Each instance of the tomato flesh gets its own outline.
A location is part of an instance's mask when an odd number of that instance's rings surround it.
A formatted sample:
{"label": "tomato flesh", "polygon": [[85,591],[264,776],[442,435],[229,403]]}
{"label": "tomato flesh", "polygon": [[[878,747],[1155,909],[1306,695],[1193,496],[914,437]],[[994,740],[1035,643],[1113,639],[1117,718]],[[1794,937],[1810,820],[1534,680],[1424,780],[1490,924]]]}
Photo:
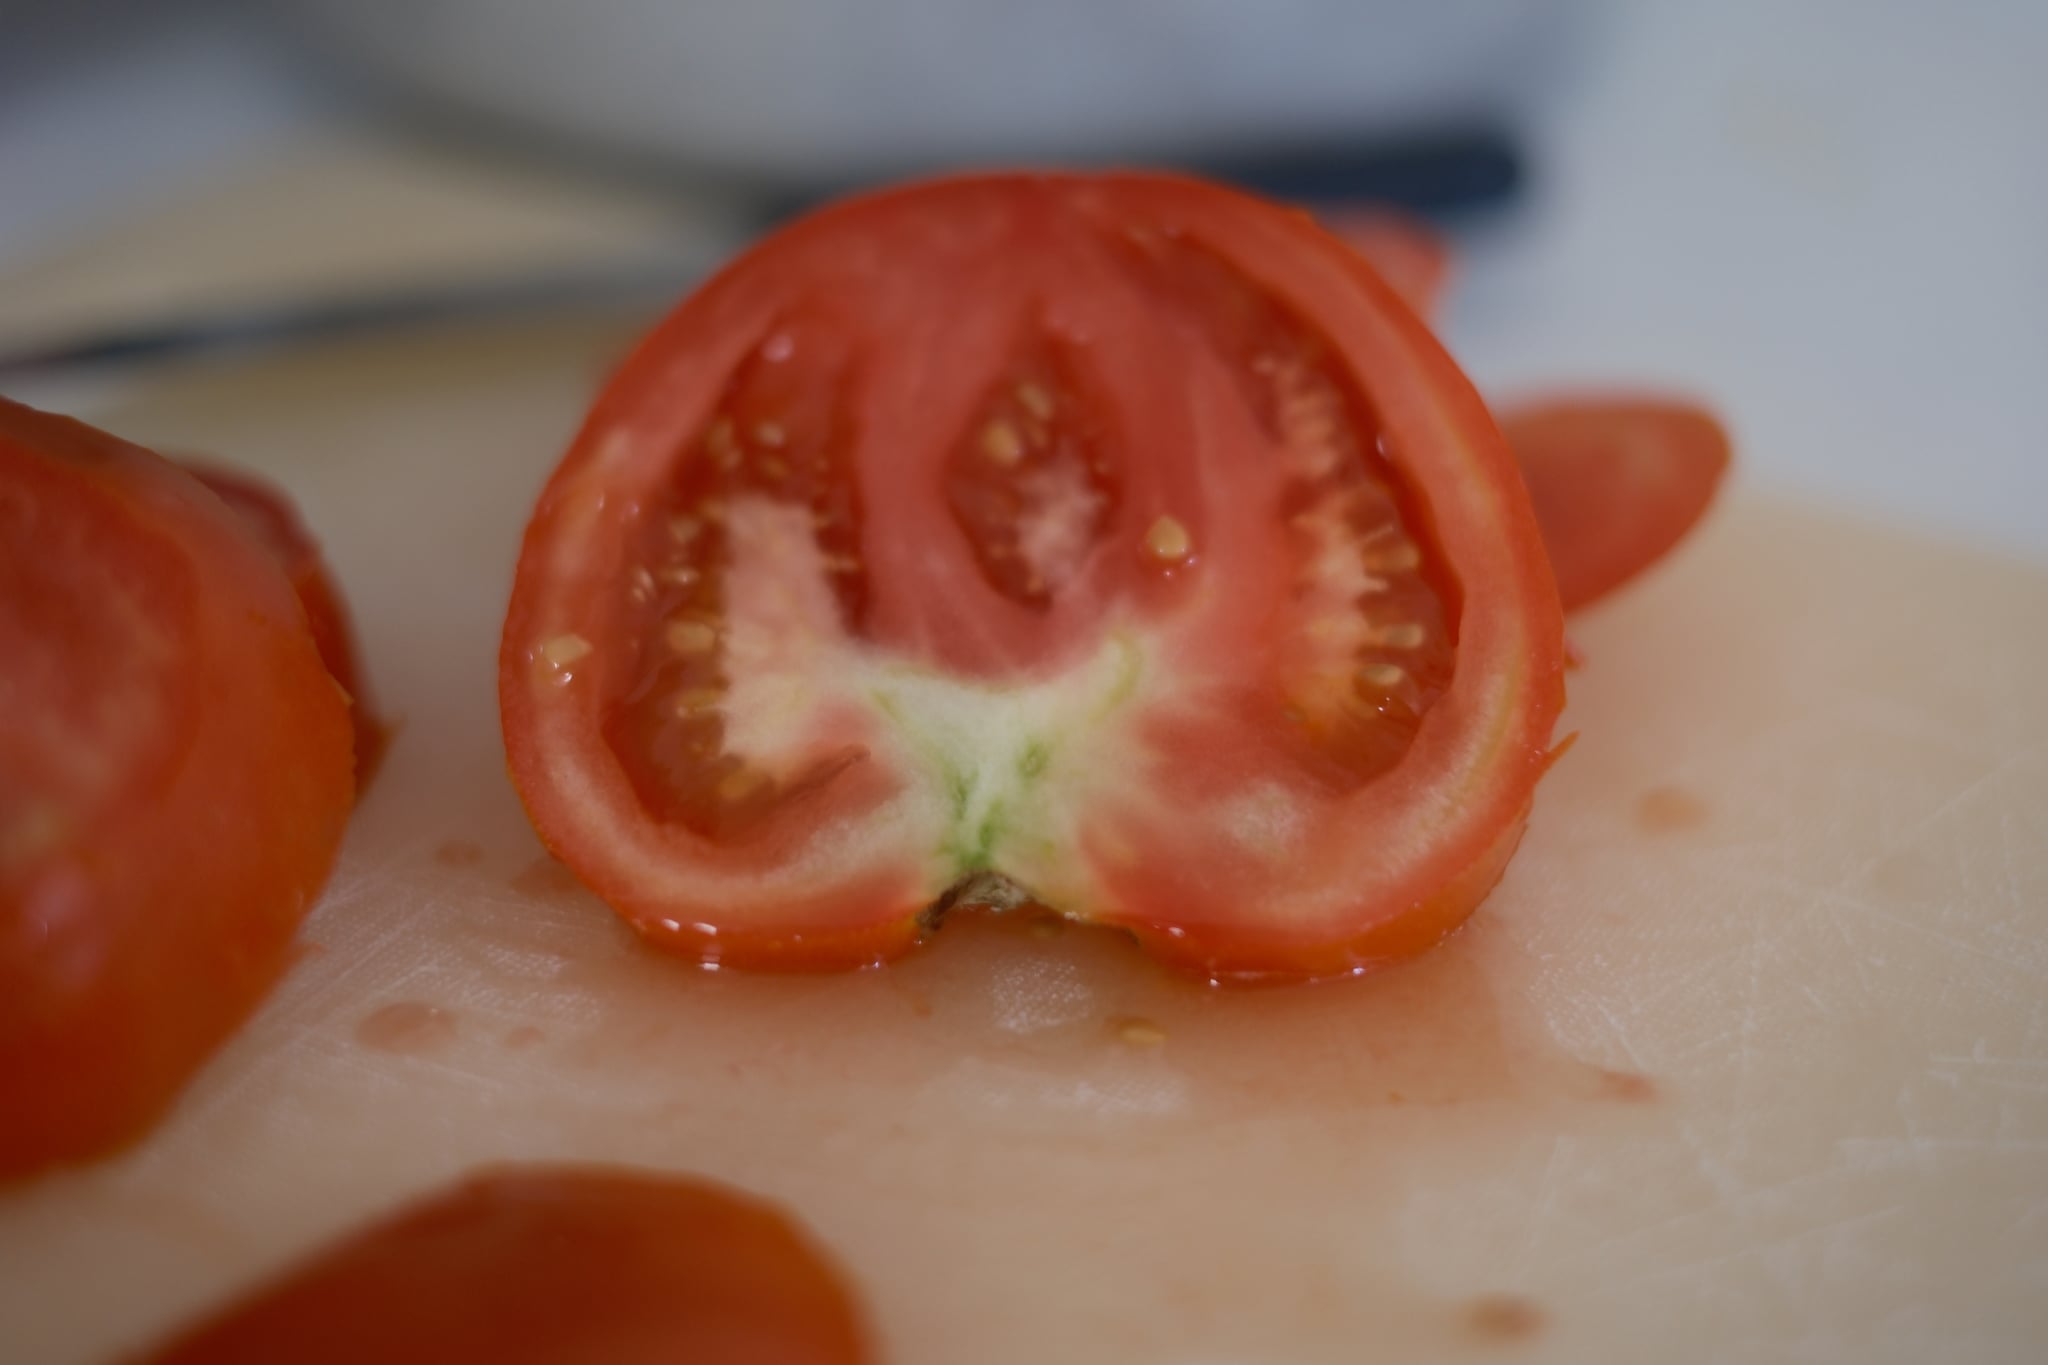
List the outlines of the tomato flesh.
{"label": "tomato flesh", "polygon": [[1162,956],[1215,976],[1354,971],[1442,935],[1489,890],[1524,819],[1561,700],[1559,612],[1526,494],[1477,395],[1376,273],[1299,214],[1193,181],[1127,176],[992,178],[918,186],[830,210],[759,247],[677,311],[613,380],[529,524],[501,655],[501,701],[514,780],[547,844],[654,942],[722,965],[832,967],[874,960],[908,947],[931,905],[1030,901],[1132,931]]}
{"label": "tomato flesh", "polygon": [[327,876],[351,803],[351,745],[344,703],[322,664],[289,584],[216,499],[162,458],[77,423],[0,400],[0,1116],[0,1179],[109,1150],[141,1133],[282,972],[293,931]]}
{"label": "tomato flesh", "polygon": [[143,1358],[153,1365],[343,1365],[442,1365],[447,1362],[541,1365],[583,1360],[620,1365],[857,1365],[871,1359],[858,1313],[832,1267],[782,1215],[760,1203],[700,1181],[597,1169],[512,1168],[482,1173],[381,1220]]}

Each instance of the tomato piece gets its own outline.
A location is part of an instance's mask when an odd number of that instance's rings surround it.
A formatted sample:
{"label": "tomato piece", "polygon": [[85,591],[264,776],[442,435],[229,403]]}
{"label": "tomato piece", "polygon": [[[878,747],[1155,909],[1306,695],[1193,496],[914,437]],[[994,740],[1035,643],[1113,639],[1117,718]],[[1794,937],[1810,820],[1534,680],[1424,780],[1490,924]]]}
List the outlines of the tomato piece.
{"label": "tomato piece", "polygon": [[354,734],[358,794],[369,785],[388,745],[389,731],[378,715],[361,666],[355,632],[345,601],[311,533],[285,493],[252,475],[185,458],[179,463],[236,512],[272,553],[300,600],[322,660],[350,700]]}
{"label": "tomato piece", "polygon": [[586,1361],[618,1365],[860,1365],[871,1358],[858,1312],[831,1266],[783,1216],[761,1203],[705,1182],[599,1169],[514,1168],[481,1173],[406,1208],[338,1244],[145,1358],[154,1365],[322,1364],[441,1365],[445,1362],[541,1365]]}
{"label": "tomato piece", "polygon": [[345,704],[317,652],[289,583],[218,499],[164,459],[85,425],[0,400],[0,1116],[0,1177],[18,1176],[52,1162],[96,1155],[139,1135],[282,973],[293,931],[326,879],[352,802],[351,745]]}
{"label": "tomato piece", "polygon": [[927,183],[844,203],[780,231],[682,303],[613,377],[542,496],[526,533],[501,647],[500,700],[511,772],[542,841],[651,942],[710,964],[786,968],[852,967],[901,953],[945,907],[1032,902],[1132,933],[1159,957],[1213,977],[1343,974],[1423,950],[1459,924],[1493,885],[1519,837],[1562,701],[1561,617],[1535,518],[1507,447],[1468,381],[1378,275],[1305,215],[1209,184],[1158,175],[988,177]]}
{"label": "tomato piece", "polygon": [[1500,413],[1501,426],[1521,466],[1543,532],[1564,607],[1570,611],[1588,605],[1631,580],[1667,554],[1695,526],[1711,502],[1731,459],[1728,436],[1712,414],[1686,402],[1648,397],[1587,397],[1550,398]]}

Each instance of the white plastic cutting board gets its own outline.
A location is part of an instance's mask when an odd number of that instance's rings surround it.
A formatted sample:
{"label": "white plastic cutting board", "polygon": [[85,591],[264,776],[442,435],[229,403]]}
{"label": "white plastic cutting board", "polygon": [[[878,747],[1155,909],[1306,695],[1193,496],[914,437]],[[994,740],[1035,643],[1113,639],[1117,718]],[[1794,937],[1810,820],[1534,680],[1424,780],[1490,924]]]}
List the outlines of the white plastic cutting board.
{"label": "white plastic cutting board", "polygon": [[99,418],[136,438],[260,465],[297,491],[353,598],[376,686],[404,726],[286,984],[149,1142],[123,1159],[0,1196],[0,1361],[82,1365],[136,1343],[404,1197],[482,1162],[527,1158],[620,1161],[706,1172],[785,1202],[833,1249],[900,1365],[1225,1365],[1495,1358],[1540,1361],[2040,1361],[2048,1351],[2048,855],[2048,573],[1738,495],[1674,562],[1573,628],[1587,658],[1566,723],[1583,737],[1544,785],[1523,852],[1471,928],[1415,965],[1340,986],[1220,993],[1162,976],[1117,937],[956,921],[914,958],[879,972],[813,980],[707,975],[652,956],[543,858],[504,777],[493,693],[496,638],[524,512],[625,331],[595,324],[366,344],[156,378]]}

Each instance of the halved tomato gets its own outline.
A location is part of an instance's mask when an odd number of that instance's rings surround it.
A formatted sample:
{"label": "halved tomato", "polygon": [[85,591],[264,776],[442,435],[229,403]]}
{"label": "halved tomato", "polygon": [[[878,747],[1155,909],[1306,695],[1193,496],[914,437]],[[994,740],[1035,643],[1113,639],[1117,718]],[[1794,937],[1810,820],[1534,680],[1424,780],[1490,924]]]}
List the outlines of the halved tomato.
{"label": "halved tomato", "polygon": [[352,802],[351,746],[346,704],[322,663],[290,584],[219,500],[161,457],[76,422],[0,400],[0,1119],[0,1179],[103,1151],[140,1134],[281,973],[294,930],[327,876]]}
{"label": "halved tomato", "polygon": [[389,734],[377,713],[359,657],[354,630],[345,601],[321,553],[320,548],[286,494],[253,475],[186,458],[181,464],[234,510],[272,553],[300,600],[322,660],[350,700],[354,734],[358,792],[366,788],[380,763]]}
{"label": "halved tomato", "polygon": [[721,1187],[683,1178],[602,1169],[513,1167],[472,1176],[358,1233],[146,1357],[154,1365],[336,1365],[489,1362],[493,1365],[559,1365],[564,1362],[646,1365],[855,1365],[871,1359],[858,1311],[833,1269],[800,1231],[776,1210]]}
{"label": "halved tomato", "polygon": [[724,271],[655,330],[601,396],[529,523],[503,639],[499,688],[511,770],[543,841],[652,942],[710,963],[819,968],[869,963],[906,949],[936,907],[1029,901],[1130,931],[1160,957],[1211,976],[1341,974],[1423,950],[1460,923],[1494,884],[1519,838],[1562,700],[1561,615],[1534,516],[1509,452],[1468,381],[1374,271],[1305,215],[1197,181],[1120,175],[995,177],[930,183],[850,202],[786,229]]}

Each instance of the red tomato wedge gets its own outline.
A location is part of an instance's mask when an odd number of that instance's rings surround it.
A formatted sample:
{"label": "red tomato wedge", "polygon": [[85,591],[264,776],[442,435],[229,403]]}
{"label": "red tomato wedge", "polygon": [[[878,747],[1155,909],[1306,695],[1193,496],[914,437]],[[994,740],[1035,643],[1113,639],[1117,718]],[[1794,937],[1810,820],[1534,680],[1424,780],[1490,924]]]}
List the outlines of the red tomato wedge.
{"label": "red tomato wedge", "polygon": [[509,1168],[472,1177],[360,1232],[144,1358],[153,1365],[453,1365],[470,1361],[501,1365],[739,1365],[859,1365],[872,1359],[851,1297],[817,1250],[775,1210],[718,1187],[690,1180],[592,1169]]}
{"label": "red tomato wedge", "polygon": [[220,501],[161,457],[73,421],[0,400],[0,1119],[0,1179],[102,1152],[140,1134],[281,974],[294,930],[327,876],[352,803],[351,746],[346,705],[320,658],[289,583]]}
{"label": "red tomato wedge", "polygon": [[[1675,547],[1704,515],[1730,462],[1728,436],[1711,413],[1687,401],[1638,394],[1547,397],[1500,413],[1501,423],[1530,491],[1566,612],[1589,604],[1639,575]],[[1450,276],[1450,246],[1427,225],[1396,212],[1365,209],[1325,215],[1326,223],[1384,276],[1422,317],[1434,313]]]}
{"label": "red tomato wedge", "polygon": [[1471,385],[1375,271],[1303,214],[1204,183],[1149,175],[990,177],[923,184],[835,206],[768,239],[679,306],[614,376],[542,496],[525,538],[501,650],[501,704],[511,772],[544,842],[652,942],[709,963],[785,968],[849,967],[899,954],[948,905],[1033,903],[1130,932],[1162,959],[1216,977],[1344,974],[1424,950],[1461,922],[1494,884],[1519,838],[1562,700],[1561,614],[1532,509],[1506,446]]}
{"label": "red tomato wedge", "polygon": [[230,507],[270,550],[300,600],[322,660],[351,701],[359,793],[374,776],[388,741],[388,731],[377,714],[359,658],[354,628],[344,600],[308,528],[285,493],[252,475],[188,459],[181,464]]}
{"label": "red tomato wedge", "polygon": [[1501,426],[1521,466],[1541,526],[1565,610],[1584,607],[1633,579],[1673,549],[1704,515],[1730,462],[1727,433],[1710,413],[1682,401],[1643,396],[1551,398],[1501,412]]}

